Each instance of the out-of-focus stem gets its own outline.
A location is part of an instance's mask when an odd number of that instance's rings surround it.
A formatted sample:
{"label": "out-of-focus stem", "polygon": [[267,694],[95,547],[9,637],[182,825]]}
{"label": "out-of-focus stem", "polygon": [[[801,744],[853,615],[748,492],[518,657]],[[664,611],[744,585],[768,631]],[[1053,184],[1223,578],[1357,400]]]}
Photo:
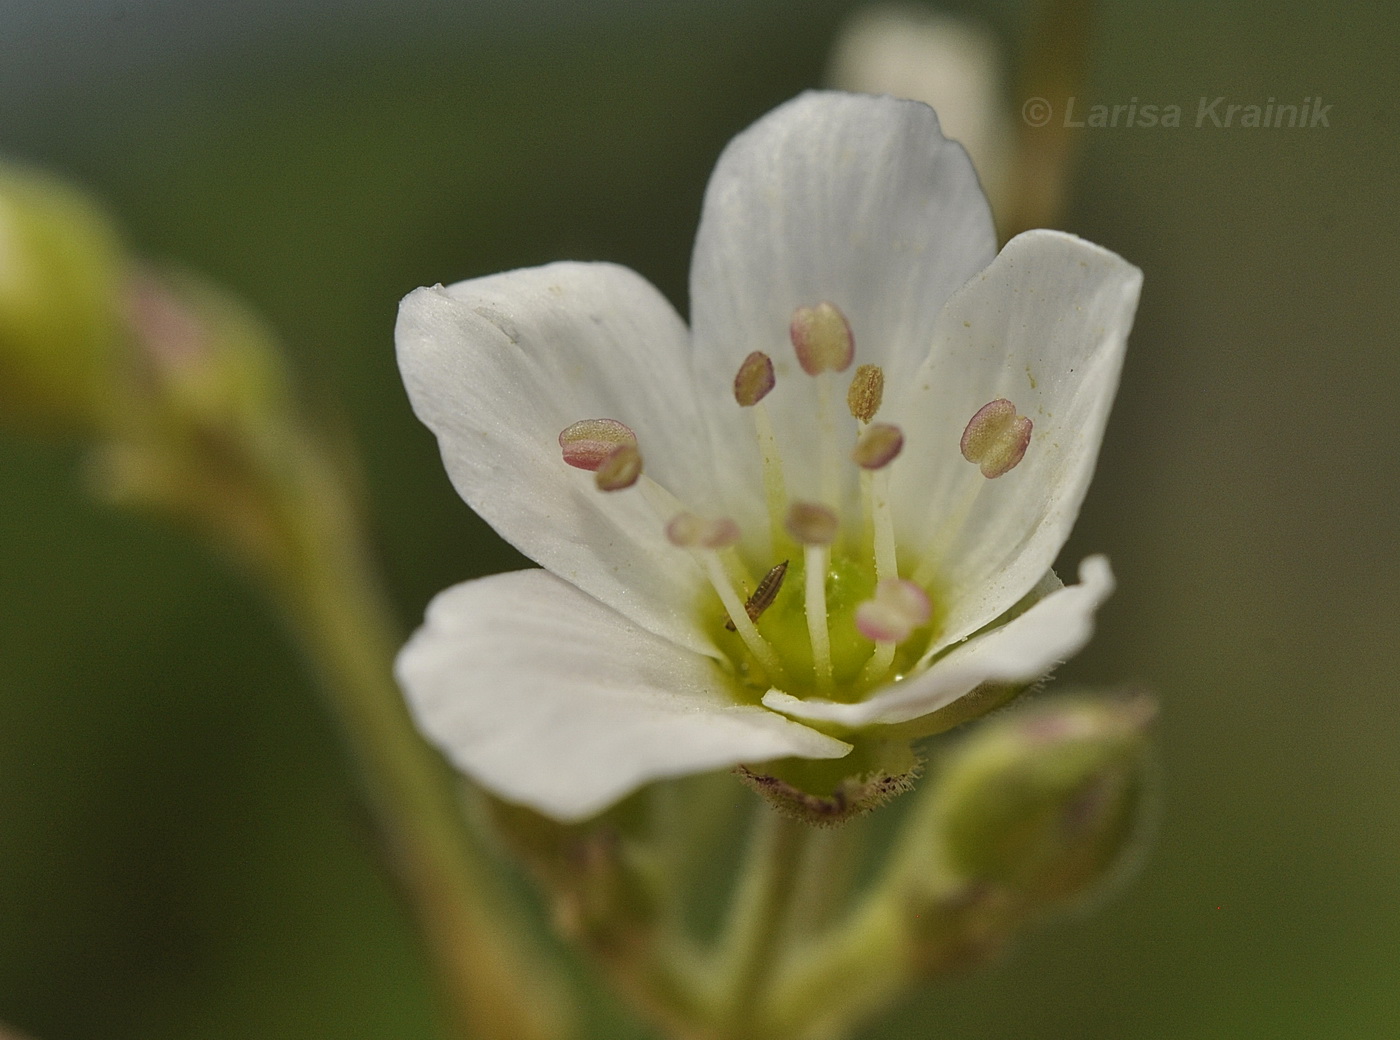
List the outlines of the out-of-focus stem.
{"label": "out-of-focus stem", "polygon": [[353,757],[388,860],[411,904],[448,1006],[454,1036],[479,1040],[559,1040],[571,1034],[558,981],[539,958],[527,958],[522,933],[500,914],[502,894],[467,825],[458,797],[458,779],[416,732],[390,669],[399,643],[362,546],[356,521],[339,481],[309,450],[289,480],[271,488],[280,551],[261,568],[288,621],[320,675],[323,692]]}
{"label": "out-of-focus stem", "polygon": [[1064,212],[1079,136],[1063,117],[1069,98],[1082,95],[1087,76],[1095,0],[1045,0],[1037,8],[1027,33],[1018,93],[1018,106],[1031,98],[1045,99],[1056,116],[1043,126],[1021,122],[1010,210],[1002,222],[1005,239],[1031,228],[1058,226]]}
{"label": "out-of-focus stem", "polygon": [[781,941],[794,894],[798,891],[797,877],[804,850],[813,830],[810,826],[764,806],[758,807],[749,852],[745,859],[718,951],[719,1020],[715,1035],[736,1040],[755,1037],[756,1013],[781,952]]}

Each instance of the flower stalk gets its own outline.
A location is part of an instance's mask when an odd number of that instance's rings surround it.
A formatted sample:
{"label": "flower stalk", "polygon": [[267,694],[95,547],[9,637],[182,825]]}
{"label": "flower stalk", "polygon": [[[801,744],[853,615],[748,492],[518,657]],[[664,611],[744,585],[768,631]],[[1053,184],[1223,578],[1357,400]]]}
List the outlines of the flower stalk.
{"label": "flower stalk", "polygon": [[319,674],[326,699],[359,768],[360,780],[392,872],[410,899],[445,1001],[452,1035],[477,1040],[559,1040],[570,1035],[557,983],[545,975],[548,966],[522,946],[520,937],[498,911],[503,895],[466,824],[454,775],[417,735],[389,668],[398,642],[359,541],[350,510],[333,479],[308,467],[302,487],[287,488],[286,555],[263,572],[288,623]]}
{"label": "flower stalk", "polygon": [[720,989],[718,1004],[721,1012],[717,1036],[733,1040],[770,1035],[753,1032],[758,1005],[771,978],[771,968],[781,951],[785,926],[793,909],[793,899],[799,892],[797,880],[799,866],[815,830],[809,825],[764,806],[757,808],[749,850],[739,876],[739,887],[733,899],[718,950],[717,979]]}
{"label": "flower stalk", "polygon": [[[234,301],[222,299],[211,309],[201,294],[190,297],[173,290],[170,305],[188,309],[199,347],[175,375],[158,369],[147,383],[154,400],[127,403],[111,443],[103,446],[95,472],[101,491],[120,504],[146,509],[187,524],[226,553],[266,589],[318,675],[321,692],[348,748],[393,876],[408,898],[443,996],[450,1035],[468,1040],[561,1040],[571,1034],[556,984],[539,958],[529,958],[516,928],[498,909],[504,900],[461,810],[458,780],[418,735],[391,673],[392,659],[400,638],[386,607],[359,527],[359,511],[335,465],[293,415],[277,355]],[[158,366],[169,358],[154,350],[141,363]],[[233,355],[221,339],[233,334]]]}

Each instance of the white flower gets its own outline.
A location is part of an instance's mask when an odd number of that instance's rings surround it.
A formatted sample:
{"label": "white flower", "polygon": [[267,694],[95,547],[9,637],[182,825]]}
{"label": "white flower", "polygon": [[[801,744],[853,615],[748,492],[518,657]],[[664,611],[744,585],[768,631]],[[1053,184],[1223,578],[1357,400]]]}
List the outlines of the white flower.
{"label": "white flower", "polygon": [[398,662],[398,675],[420,726],[459,767],[496,794],[565,821],[588,817],[651,779],[783,759],[835,759],[982,686],[1033,682],[1084,644],[1113,580],[1102,557],[1084,561],[1078,586],[1063,588],[1050,571],[1089,484],[1140,286],[1140,271],[1109,252],[1064,233],[1030,231],[996,254],[992,220],[964,150],[941,136],[933,111],[918,102],[812,92],[783,105],[736,138],[723,153],[706,194],[691,273],[691,330],[649,282],[609,263],[561,263],[412,292],[402,304],[396,334],[400,365],[416,414],[437,434],[447,470],[463,499],[542,568],[470,581],[439,594]]}

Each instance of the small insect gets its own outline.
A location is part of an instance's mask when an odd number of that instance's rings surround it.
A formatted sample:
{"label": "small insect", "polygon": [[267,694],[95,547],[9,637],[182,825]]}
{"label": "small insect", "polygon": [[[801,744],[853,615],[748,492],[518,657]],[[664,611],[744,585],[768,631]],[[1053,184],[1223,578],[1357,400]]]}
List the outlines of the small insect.
{"label": "small insect", "polygon": [[[775,600],[783,584],[789,561],[783,561],[767,572],[745,604],[745,610],[750,620],[756,622],[762,614]],[[726,621],[725,628],[730,631],[736,631],[735,622],[731,619]]]}

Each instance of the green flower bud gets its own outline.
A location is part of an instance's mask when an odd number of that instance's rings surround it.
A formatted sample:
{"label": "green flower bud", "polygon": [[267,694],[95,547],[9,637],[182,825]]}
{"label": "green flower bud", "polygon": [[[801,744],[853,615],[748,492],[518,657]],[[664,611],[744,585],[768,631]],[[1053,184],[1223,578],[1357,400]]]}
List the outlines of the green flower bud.
{"label": "green flower bud", "polygon": [[106,415],[116,352],[122,333],[120,287],[124,274],[121,246],[112,225],[90,201],[69,187],[38,174],[0,164],[0,421],[28,428],[65,432],[92,430]]}
{"label": "green flower bud", "polygon": [[1156,709],[1147,697],[1127,699],[1078,699],[1047,702],[1029,711],[1010,713],[992,721],[969,737],[949,760],[938,782],[938,822],[949,868],[970,881],[1001,885],[1039,903],[1058,902],[1086,892],[1118,863],[1136,832],[1144,793],[1147,729]]}
{"label": "green flower bud", "polygon": [[91,469],[97,491],[115,504],[152,510],[203,530],[244,557],[266,563],[287,551],[288,509],[306,508],[288,498],[289,489],[308,487],[321,466],[293,410],[287,378],[273,335],[246,305],[220,288],[189,275],[134,269],[124,285],[123,300],[128,339],[124,362],[126,377],[112,399],[112,422]]}
{"label": "green flower bud", "polygon": [[211,282],[186,272],[139,269],[128,280],[124,290],[125,318],[133,346],[133,367],[139,382],[138,408],[144,413],[158,410],[179,426],[218,433],[237,440],[286,422],[292,407],[287,375],[273,331],[240,299]]}
{"label": "green flower bud", "polygon": [[633,833],[642,810],[639,801],[623,802],[601,817],[578,824],[561,824],[530,809],[485,796],[482,803],[488,821],[510,852],[525,862],[549,897],[554,926],[563,934],[594,949],[605,952],[643,941],[656,923],[658,913],[657,876],[644,842],[635,842]]}

